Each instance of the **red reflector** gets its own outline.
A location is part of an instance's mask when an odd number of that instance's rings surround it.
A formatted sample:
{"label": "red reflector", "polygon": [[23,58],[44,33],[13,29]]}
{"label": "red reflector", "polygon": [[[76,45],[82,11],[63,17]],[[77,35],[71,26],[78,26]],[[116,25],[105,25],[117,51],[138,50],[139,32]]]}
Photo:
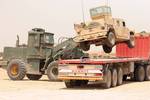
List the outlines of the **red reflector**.
{"label": "red reflector", "polygon": [[98,73],[96,74],[94,75],[96,76],[102,76],[102,73]]}

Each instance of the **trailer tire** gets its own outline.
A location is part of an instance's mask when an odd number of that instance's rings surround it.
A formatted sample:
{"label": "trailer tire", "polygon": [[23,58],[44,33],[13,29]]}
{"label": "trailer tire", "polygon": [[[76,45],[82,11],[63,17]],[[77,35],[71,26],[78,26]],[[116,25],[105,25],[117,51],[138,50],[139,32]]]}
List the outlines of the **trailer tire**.
{"label": "trailer tire", "polygon": [[26,67],[24,62],[18,59],[15,59],[11,61],[10,62],[8,65],[7,69],[7,73],[10,79],[13,80],[23,80],[26,74]]}
{"label": "trailer tire", "polygon": [[102,47],[105,53],[111,53],[112,49],[113,48],[106,45],[103,45]]}
{"label": "trailer tire", "polygon": [[148,66],[145,66],[145,81],[150,81],[150,65],[146,65]]}
{"label": "trailer tire", "polygon": [[143,66],[137,66],[135,70],[135,80],[140,82],[144,81],[145,77],[145,71]]}
{"label": "trailer tire", "polygon": [[112,71],[112,75],[111,79],[112,79],[111,83],[112,87],[118,86],[117,85],[117,80],[118,80],[117,76],[118,76],[116,68],[113,68]]}
{"label": "trailer tire", "polygon": [[111,73],[110,69],[107,69],[107,71],[105,75],[106,79],[106,83],[104,83],[104,88],[107,89],[111,87]]}
{"label": "trailer tire", "polygon": [[38,80],[43,76],[41,75],[36,75],[32,74],[28,74],[26,75],[29,80]]}
{"label": "trailer tire", "polygon": [[118,74],[117,84],[118,86],[122,84],[123,82],[123,73],[122,68],[118,68],[117,70]]}
{"label": "trailer tire", "polygon": [[52,81],[58,81],[58,62],[56,61],[51,62],[48,66],[47,71],[47,73],[48,79]]}

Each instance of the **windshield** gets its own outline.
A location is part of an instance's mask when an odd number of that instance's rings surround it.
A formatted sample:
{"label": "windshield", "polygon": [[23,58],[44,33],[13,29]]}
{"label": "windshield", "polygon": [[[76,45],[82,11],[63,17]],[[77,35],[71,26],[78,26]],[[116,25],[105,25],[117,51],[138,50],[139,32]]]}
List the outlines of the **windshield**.
{"label": "windshield", "polygon": [[44,43],[50,44],[54,44],[54,41],[53,34],[49,33],[46,33],[44,36]]}
{"label": "windshield", "polygon": [[95,16],[106,13],[107,14],[111,14],[111,8],[109,7],[96,7],[98,8],[94,8],[90,10],[90,12],[91,16]]}

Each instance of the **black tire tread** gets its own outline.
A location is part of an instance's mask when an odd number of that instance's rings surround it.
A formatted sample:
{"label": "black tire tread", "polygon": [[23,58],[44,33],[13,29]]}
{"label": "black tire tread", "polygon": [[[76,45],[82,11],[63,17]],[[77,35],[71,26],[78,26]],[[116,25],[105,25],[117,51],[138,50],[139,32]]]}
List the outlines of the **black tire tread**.
{"label": "black tire tread", "polygon": [[[117,75],[117,70],[118,69],[114,68],[112,69],[112,82],[111,80],[112,84],[111,82],[112,86],[113,87],[117,86],[117,81],[118,77],[117,79],[118,73]],[[116,74],[116,81],[115,79],[114,81],[115,76],[114,78],[113,75]]]}
{"label": "black tire tread", "polygon": [[[137,66],[135,70],[135,80],[140,82],[144,81],[145,76],[145,71],[143,66]],[[144,74],[143,73],[144,76],[143,76],[138,72],[141,70],[142,70]],[[144,78],[140,78],[143,77],[144,77]]]}
{"label": "black tire tread", "polygon": [[47,69],[47,75],[49,80],[52,81],[59,81],[57,77],[58,76],[53,75],[53,73],[51,73],[51,71],[53,67],[54,66],[58,66],[58,62],[56,61],[54,61],[50,63]]}
{"label": "black tire tread", "polygon": [[[111,70],[109,69],[107,69],[107,71],[105,75],[106,77],[106,83],[102,84],[105,86],[102,86],[106,89],[109,89],[111,87]],[[110,80],[110,84],[109,81],[107,80]],[[108,75],[109,73],[110,75],[110,76]],[[108,78],[109,78],[110,79],[108,79]]]}
{"label": "black tire tread", "polygon": [[146,65],[148,66],[145,66],[145,81],[150,81],[149,71],[150,69],[150,65]]}
{"label": "black tire tread", "polygon": [[117,70],[118,74],[117,73],[118,77],[117,79],[117,83],[118,87],[120,85],[122,85],[123,81],[123,72],[121,67],[120,66]]}
{"label": "black tire tread", "polygon": [[[15,59],[11,61],[10,62],[8,65],[7,69],[7,73],[10,79],[13,80],[23,80],[26,74],[26,72],[25,63],[22,61],[18,59]],[[19,72],[17,76],[12,76],[10,71],[12,63],[13,65],[14,63],[19,65]]]}

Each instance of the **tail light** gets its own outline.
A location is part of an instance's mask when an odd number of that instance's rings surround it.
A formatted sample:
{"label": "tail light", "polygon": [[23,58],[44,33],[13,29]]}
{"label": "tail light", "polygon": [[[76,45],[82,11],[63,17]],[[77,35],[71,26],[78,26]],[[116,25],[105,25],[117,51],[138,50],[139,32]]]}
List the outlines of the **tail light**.
{"label": "tail light", "polygon": [[104,74],[100,73],[96,73],[98,74],[95,74],[95,76],[102,76]]}

